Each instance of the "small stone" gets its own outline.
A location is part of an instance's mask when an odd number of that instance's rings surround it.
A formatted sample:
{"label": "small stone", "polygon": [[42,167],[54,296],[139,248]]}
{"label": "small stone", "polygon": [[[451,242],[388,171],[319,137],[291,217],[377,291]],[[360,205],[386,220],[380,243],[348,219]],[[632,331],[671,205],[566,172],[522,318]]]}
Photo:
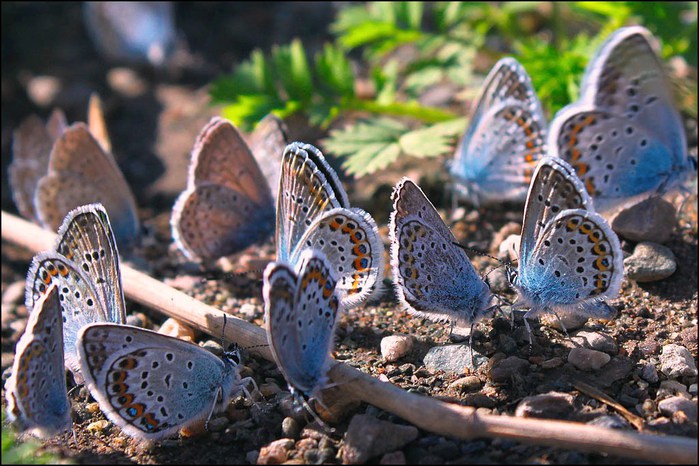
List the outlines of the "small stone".
{"label": "small stone", "polygon": [[195,337],[194,332],[192,328],[180,322],[173,318],[168,318],[162,325],[158,331],[158,333],[178,338],[186,341],[193,342]]}
{"label": "small stone", "polygon": [[486,357],[473,350],[473,359],[471,355],[471,350],[467,344],[457,344],[432,347],[425,356],[423,361],[427,370],[431,373],[442,371],[448,374],[463,374],[475,371],[477,367],[486,362]]}
{"label": "small stone", "polygon": [[474,391],[480,389],[481,385],[480,379],[476,376],[467,376],[458,379],[451,383],[449,387],[462,392]]}
{"label": "small stone", "polygon": [[224,350],[220,342],[212,340],[207,340],[199,346],[203,347],[202,348],[219,357],[223,356]]}
{"label": "small stone", "polygon": [[542,362],[541,362],[540,366],[545,369],[552,369],[560,366],[564,363],[561,357],[554,357],[550,359]]}
{"label": "small stone", "polygon": [[487,276],[487,281],[490,288],[492,292],[499,293],[503,293],[507,292],[511,290],[511,286],[508,280],[507,275],[507,271],[506,267],[500,267],[493,270]]}
{"label": "small stone", "polygon": [[511,234],[502,241],[499,245],[497,250],[499,259],[504,260],[514,261],[518,259],[519,250],[520,248],[521,236],[518,234]]}
{"label": "small stone", "polygon": [[248,464],[257,464],[258,456],[259,458],[259,450],[251,450],[246,453],[245,458]]}
{"label": "small stone", "polygon": [[489,374],[492,381],[496,383],[502,383],[510,381],[514,377],[523,374],[529,370],[530,365],[528,361],[515,356],[510,356],[498,362],[490,369]]}
{"label": "small stone", "polygon": [[697,383],[694,383],[689,386],[688,393],[693,396],[696,396],[697,394]]}
{"label": "small stone", "polygon": [[616,355],[618,351],[618,348],[614,338],[609,335],[599,332],[579,331],[570,339],[574,342],[589,349],[607,353],[611,355]]}
{"label": "small stone", "polygon": [[27,84],[27,94],[32,101],[39,107],[47,107],[53,105],[57,96],[63,87],[59,78],[51,76],[38,76],[31,78]]}
{"label": "small stone", "polygon": [[143,328],[145,323],[142,319],[141,317],[142,313],[137,313],[139,314],[134,314],[126,316],[126,324],[129,325],[137,327]]}
{"label": "small stone", "polygon": [[294,439],[298,439],[300,434],[301,429],[298,423],[294,418],[290,417],[286,417],[282,422],[282,435],[288,438]]}
{"label": "small stone", "polygon": [[635,364],[631,359],[617,355],[596,374],[595,382],[599,386],[605,388],[610,386],[615,382],[624,379],[633,371]]}
{"label": "small stone", "polygon": [[24,303],[25,293],[25,281],[16,281],[8,286],[7,287],[2,295],[2,306],[3,310],[7,307],[13,307],[16,305]]}
{"label": "small stone", "polygon": [[145,93],[148,87],[147,83],[135,71],[125,67],[115,67],[108,71],[106,78],[107,82],[112,89],[126,97],[133,98],[137,97]]}
{"label": "small stone", "polygon": [[405,455],[401,450],[396,451],[384,454],[381,458],[379,464],[386,465],[393,465],[391,464],[399,465],[403,465],[407,464]]}
{"label": "small stone", "polygon": [[658,409],[664,416],[672,417],[681,411],[683,412],[689,422],[697,422],[697,403],[681,396],[672,396],[674,397],[666,398],[658,403]]}
{"label": "small stone", "polygon": [[627,277],[632,280],[639,282],[648,282],[659,281],[672,275],[675,271],[677,266],[674,255],[670,249],[662,245],[651,242],[644,242],[637,244],[632,255],[624,259],[624,269]]}
{"label": "small stone", "polygon": [[281,464],[288,460],[288,452],[294,445],[294,439],[282,438],[262,447],[259,452],[257,460],[257,464]]}
{"label": "small stone", "polygon": [[245,319],[252,320],[255,316],[258,310],[258,307],[250,303],[243,303],[238,310],[238,311]]}
{"label": "small stone", "polygon": [[[547,326],[563,332],[564,330],[569,332],[581,328],[586,324],[588,317],[580,313],[567,313],[559,314],[558,317],[552,313],[542,313],[539,319],[541,323]],[[562,322],[563,326],[560,326]]]}
{"label": "small stone", "polygon": [[683,376],[696,377],[698,372],[696,365],[692,356],[688,349],[682,346],[674,344],[664,345],[660,356],[661,370],[668,378],[673,379]]}
{"label": "small stone", "polygon": [[676,221],[676,209],[671,203],[658,196],[653,196],[639,203],[622,210],[614,215],[610,220],[611,227],[618,235],[628,240],[636,242],[651,241],[659,243],[665,243],[671,238]]}
{"label": "small stone", "polygon": [[315,403],[315,410],[319,417],[330,424],[336,424],[343,420],[348,415],[356,410],[362,402],[347,390],[344,390],[341,386],[333,386],[322,391],[322,397],[323,403]]}
{"label": "small stone", "polygon": [[554,392],[527,397],[520,402],[515,411],[515,416],[520,417],[529,417],[555,419],[567,419],[574,412],[574,397],[568,393]]}
{"label": "small stone", "polygon": [[393,335],[382,338],[380,345],[382,357],[386,362],[394,362],[407,354],[411,351],[413,344],[413,337],[408,335]]}
{"label": "small stone", "polygon": [[220,432],[224,430],[230,423],[229,419],[224,416],[220,416],[222,417],[213,418],[209,420],[207,428],[210,432]]}
{"label": "small stone", "polygon": [[628,422],[620,416],[615,414],[609,415],[603,415],[596,418],[586,423],[589,425],[600,427],[623,430],[628,428],[629,426]]}
{"label": "small stone", "polygon": [[[490,247],[490,251],[499,251],[500,246],[508,239],[513,236],[519,237],[521,232],[522,225],[519,223],[510,221],[504,225],[494,234]],[[516,254],[514,257],[509,257],[509,259],[513,259],[516,258]],[[502,259],[507,259],[508,257],[499,257]],[[519,250],[518,246],[515,250]]]}
{"label": "small stone", "polygon": [[88,432],[95,434],[99,434],[109,427],[110,423],[106,420],[99,420],[89,424],[87,427]]}
{"label": "small stone", "polygon": [[342,459],[344,464],[363,464],[371,458],[383,455],[400,449],[410,442],[414,441],[418,436],[418,429],[411,425],[399,425],[386,421],[380,420],[368,415],[355,415],[350,422],[345,438]]}
{"label": "small stone", "polygon": [[579,369],[584,371],[597,370],[599,369],[609,362],[611,358],[608,354],[599,351],[583,348],[574,348],[569,352],[568,361],[574,366]]}
{"label": "small stone", "polygon": [[258,389],[261,394],[266,398],[268,398],[282,392],[281,388],[275,383],[271,382],[270,383],[266,383],[259,385]]}
{"label": "small stone", "polygon": [[647,363],[643,365],[641,370],[640,377],[646,381],[650,383],[657,383],[659,380],[659,376],[657,370],[653,364]]}
{"label": "small stone", "polygon": [[95,402],[91,403],[89,403],[86,405],[86,409],[89,413],[94,414],[100,411],[99,403]]}

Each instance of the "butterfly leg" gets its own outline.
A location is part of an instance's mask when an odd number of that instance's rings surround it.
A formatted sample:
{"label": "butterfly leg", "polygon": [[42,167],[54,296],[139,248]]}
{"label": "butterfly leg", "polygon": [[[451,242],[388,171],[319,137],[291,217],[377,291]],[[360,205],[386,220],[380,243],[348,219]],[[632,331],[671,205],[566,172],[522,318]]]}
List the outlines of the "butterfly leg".
{"label": "butterfly leg", "polygon": [[568,339],[572,341],[568,332],[563,322],[560,317],[556,312],[556,311],[550,308],[547,308],[547,310],[554,314],[565,335]]}

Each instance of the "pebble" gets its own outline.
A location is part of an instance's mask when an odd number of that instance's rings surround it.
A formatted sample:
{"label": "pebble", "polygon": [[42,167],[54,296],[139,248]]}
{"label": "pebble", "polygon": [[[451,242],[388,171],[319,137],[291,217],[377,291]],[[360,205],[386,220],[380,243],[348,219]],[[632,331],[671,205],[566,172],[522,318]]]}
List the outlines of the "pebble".
{"label": "pebble", "polygon": [[697,422],[697,403],[681,396],[672,396],[674,397],[666,398],[658,403],[658,409],[664,416],[672,417],[679,412],[683,412],[689,422]]}
{"label": "pebble", "polygon": [[663,346],[660,357],[661,367],[661,372],[671,379],[675,379],[682,376],[696,377],[698,373],[695,362],[689,350],[681,345],[671,344]]}
{"label": "pebble", "polygon": [[263,397],[268,398],[282,392],[282,389],[274,382],[267,383],[261,384],[258,387],[260,393]]}
{"label": "pebble", "polygon": [[482,364],[487,361],[486,357],[473,350],[473,362],[468,344],[454,344],[434,347],[429,350],[425,356],[423,361],[427,370],[431,373],[442,371],[448,374],[462,374],[474,371]]}
{"label": "pebble", "polygon": [[520,417],[529,417],[555,419],[568,419],[574,410],[574,396],[567,393],[557,392],[551,392],[543,394],[527,397],[520,402],[515,411],[515,416]]}
{"label": "pebble", "polygon": [[[520,223],[510,221],[507,223],[494,234],[490,247],[490,251],[499,251],[500,246],[509,238],[513,236],[519,237],[521,232],[521,227],[522,227]],[[507,259],[507,257],[499,257],[502,259]]]}
{"label": "pebble", "polygon": [[143,313],[137,313],[135,314],[131,314],[126,317],[126,324],[129,325],[144,328],[146,324],[147,320]]}
{"label": "pebble", "polygon": [[173,318],[168,318],[162,325],[158,331],[158,333],[178,338],[186,341],[193,342],[195,337],[194,332],[192,328],[184,324]]}
{"label": "pebble", "polygon": [[627,277],[632,280],[639,282],[648,282],[659,281],[672,275],[675,271],[677,266],[674,255],[670,249],[662,245],[652,242],[644,242],[637,244],[632,255],[624,259],[624,269]]}
{"label": "pebble", "polygon": [[207,430],[211,432],[220,432],[224,430],[230,423],[229,419],[224,416],[214,418],[210,419],[207,426]]}
{"label": "pebble", "polygon": [[110,424],[109,421],[105,420],[99,420],[89,424],[87,427],[88,432],[90,432],[94,434],[98,434],[107,429]]}
{"label": "pebble", "polygon": [[540,363],[540,366],[545,369],[552,369],[561,366],[564,362],[562,358],[558,357],[554,357],[552,358],[544,361]]}
{"label": "pebble", "polygon": [[343,464],[363,464],[371,458],[383,455],[400,449],[410,442],[418,438],[418,429],[411,425],[398,425],[390,422],[377,419],[371,416],[359,414],[353,417],[347,429],[342,456]]}
{"label": "pebble", "polygon": [[581,370],[585,371],[598,370],[609,362],[611,358],[609,355],[603,352],[585,348],[575,347],[569,353],[568,360],[572,365]]}
{"label": "pebble", "polygon": [[63,87],[60,79],[52,76],[38,76],[31,78],[27,84],[27,93],[30,99],[39,107],[48,107],[54,104],[57,96]]}
{"label": "pebble", "polygon": [[262,447],[259,452],[257,459],[257,464],[281,464],[288,460],[288,452],[294,445],[294,439],[282,438]]}
{"label": "pebble", "polygon": [[644,380],[650,383],[657,383],[659,380],[659,376],[657,370],[654,365],[649,363],[645,363],[641,368],[640,377]]}
{"label": "pebble", "polygon": [[465,392],[474,391],[480,389],[481,385],[480,379],[476,376],[467,376],[458,379],[451,383],[449,387],[458,391]]}
{"label": "pebble", "polygon": [[94,414],[100,411],[99,403],[95,402],[91,403],[88,403],[86,406],[86,410],[90,413]]}
{"label": "pebble", "polygon": [[109,70],[106,77],[107,82],[113,90],[129,98],[135,98],[142,95],[147,91],[148,85],[145,80],[140,77],[137,73],[129,68],[123,67],[116,67]]}
{"label": "pebble", "polygon": [[660,197],[651,197],[643,201],[618,212],[610,220],[611,227],[618,235],[628,240],[636,242],[651,241],[659,243],[666,243],[670,238],[676,224],[676,209],[671,203]]}
{"label": "pebble", "polygon": [[614,338],[607,334],[598,332],[582,331],[578,331],[571,339],[573,342],[590,349],[607,353],[611,355],[616,355],[618,351],[618,348]]}
{"label": "pebble", "polygon": [[405,455],[401,450],[396,451],[384,454],[381,458],[379,464],[386,465],[403,465],[407,464]]}
{"label": "pebble", "polygon": [[599,386],[605,388],[610,386],[615,382],[624,379],[633,371],[635,364],[632,360],[626,357],[622,357],[617,355],[596,374],[595,382]]}
{"label": "pebble", "polygon": [[413,346],[414,337],[407,335],[392,335],[383,338],[380,344],[381,352],[383,360],[387,362],[394,362],[396,361],[410,352]]}
{"label": "pebble", "polygon": [[676,380],[663,380],[661,383],[656,395],[659,399],[671,396],[678,395],[683,396],[688,394],[686,386]]}
{"label": "pebble", "polygon": [[506,267],[500,267],[492,270],[487,276],[487,281],[489,285],[492,292],[499,293],[504,293],[510,291],[511,287],[507,277],[507,272]]}
{"label": "pebble", "polygon": [[17,305],[24,303],[25,295],[25,281],[23,280],[21,281],[16,281],[9,285],[5,290],[2,295],[2,306],[3,310],[9,307],[13,308]]}
{"label": "pebble", "polygon": [[619,429],[623,430],[629,428],[628,422],[620,416],[615,414],[609,415],[603,415],[596,418],[586,423],[589,425],[606,428],[615,429]]}
{"label": "pebble", "polygon": [[499,245],[497,249],[498,253],[498,259],[505,260],[514,261],[518,259],[519,248],[520,246],[521,238],[519,234],[511,234],[504,239]]}
{"label": "pebble", "polygon": [[207,340],[200,346],[218,357],[222,357],[224,353],[223,347],[222,347],[221,343],[213,340]]}
{"label": "pebble", "polygon": [[[582,328],[587,323],[588,317],[584,315],[576,313],[566,314],[559,314],[558,318],[554,313],[545,313],[540,315],[539,321],[543,324],[562,332],[565,330],[569,332],[575,330]],[[560,326],[562,322],[563,326]]]}
{"label": "pebble", "polygon": [[496,383],[501,383],[508,382],[514,376],[523,374],[529,370],[530,364],[529,362],[516,356],[510,356],[498,362],[490,369],[489,374],[491,380]]}
{"label": "pebble", "polygon": [[298,439],[300,434],[301,429],[299,424],[294,418],[290,417],[286,417],[282,422],[282,436],[293,439]]}
{"label": "pebble", "polygon": [[245,458],[249,465],[250,464],[257,464],[257,461],[260,453],[259,450],[251,450],[246,453]]}

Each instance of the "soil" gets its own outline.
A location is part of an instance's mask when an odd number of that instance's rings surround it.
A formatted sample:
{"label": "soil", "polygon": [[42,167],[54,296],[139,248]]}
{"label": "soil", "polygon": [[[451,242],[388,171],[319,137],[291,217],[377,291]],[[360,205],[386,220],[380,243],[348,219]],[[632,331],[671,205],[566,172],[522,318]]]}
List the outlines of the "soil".
{"label": "soil", "polygon": [[[268,51],[273,44],[287,44],[292,37],[301,37],[312,52],[321,45],[334,12],[332,4],[289,3],[177,3],[177,23],[188,44],[190,65],[176,70],[154,71],[144,67],[124,67],[107,63],[94,51],[83,28],[79,3],[2,3],[2,210],[17,214],[7,182],[7,167],[12,157],[12,131],[32,112],[46,118],[53,107],[62,107],[70,121],[84,121],[88,97],[95,90],[102,96],[115,156],[138,200],[140,217],[151,239],[142,256],[152,277],[189,284],[187,292],[201,300],[255,323],[262,324],[261,282],[256,274],[201,282],[202,274],[195,268],[181,266],[183,260],[173,247],[168,221],[175,198],[185,187],[190,151],[197,133],[217,110],[208,105],[206,84],[248,56],[254,46]],[[595,386],[645,420],[648,432],[697,437],[697,418],[665,417],[656,406],[669,389],[663,374],[653,384],[640,377],[642,367],[649,362],[659,368],[658,360],[663,346],[672,343],[686,347],[697,360],[697,208],[695,195],[684,207],[671,240],[665,244],[677,257],[677,271],[667,279],[647,284],[625,281],[619,298],[610,302],[619,315],[609,322],[588,321],[584,329],[610,335],[618,347],[610,364],[595,372],[580,371],[566,361],[571,344],[563,333],[533,321],[533,344],[531,348],[520,317],[511,329],[510,321],[500,316],[480,322],[474,334],[474,348],[491,360],[473,373],[481,388],[462,391],[451,385],[465,374],[429,373],[422,360],[429,348],[450,342],[448,327],[412,317],[402,310],[389,285],[374,301],[343,316],[339,325],[335,358],[377,377],[383,374],[404,389],[471,406],[493,414],[512,415],[524,397],[552,392],[568,392],[575,400],[565,418],[585,423],[616,412],[572,387],[577,379]],[[291,415],[302,430],[288,450],[290,462],[342,463],[343,436],[353,415],[364,413],[402,425],[405,421],[365,403],[347,406],[330,432],[289,411],[285,380],[273,363],[252,357],[245,360],[244,375],[251,375],[268,393],[264,401],[235,400],[221,430],[144,447],[110,424],[96,429],[103,416],[85,390],[73,390],[74,432],[45,442],[44,448],[77,463],[246,463],[257,459],[256,452],[273,441],[291,434],[281,421]],[[519,463],[627,463],[626,459],[499,440],[461,441],[420,430],[418,438],[407,444],[393,460],[419,464],[476,462]],[[405,174],[418,181],[432,201],[446,212],[449,202],[443,188],[447,179],[442,160],[425,161],[404,159],[373,177],[343,180],[352,204],[368,210],[376,219],[386,245],[391,187]],[[11,366],[15,344],[27,324],[22,292],[32,253],[2,241],[2,371]],[[450,225],[460,242],[488,251],[495,235],[508,222],[521,223],[521,206],[505,206],[495,209],[470,210]],[[417,345],[396,363],[383,362],[379,346],[383,337],[399,333],[414,335]],[[490,366],[511,355],[528,362],[531,368],[497,384],[491,379]],[[288,122],[291,139],[317,144],[323,134],[296,120]],[[157,329],[165,317],[128,301],[128,314],[138,314],[148,327]],[[258,257],[271,258],[272,241],[230,259],[234,263]],[[478,255],[473,262],[484,275],[498,263]],[[52,77],[59,89],[42,100],[36,92],[47,88],[45,77]],[[690,396],[696,408],[696,376],[678,380],[686,388],[694,384]],[[630,253],[635,244],[623,242],[624,251]],[[618,417],[622,429],[634,429]],[[558,359],[561,364],[543,364]]]}

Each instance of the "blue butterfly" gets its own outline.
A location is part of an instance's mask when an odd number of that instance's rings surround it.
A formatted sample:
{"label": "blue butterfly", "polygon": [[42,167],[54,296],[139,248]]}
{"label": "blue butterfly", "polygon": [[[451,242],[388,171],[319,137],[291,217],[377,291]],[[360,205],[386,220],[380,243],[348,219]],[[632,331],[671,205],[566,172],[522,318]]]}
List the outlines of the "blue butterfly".
{"label": "blue butterfly", "polygon": [[523,202],[537,161],[546,153],[546,119],[529,77],[523,67],[513,58],[507,57],[497,62],[486,79],[469,125],[449,166],[449,172],[455,186],[455,194],[459,197],[465,197],[471,203],[476,205],[508,201]]}
{"label": "blue butterfly", "polygon": [[663,71],[663,65],[655,51],[657,45],[651,34],[643,26],[620,28],[608,38],[589,63],[582,81],[581,99],[559,111],[551,124],[549,139],[551,155],[560,157],[572,164],[599,211],[605,212],[634,203],[655,194],[661,195],[677,188],[691,175],[696,173],[697,159],[688,156],[686,139],[681,118],[674,106],[672,95]]}

